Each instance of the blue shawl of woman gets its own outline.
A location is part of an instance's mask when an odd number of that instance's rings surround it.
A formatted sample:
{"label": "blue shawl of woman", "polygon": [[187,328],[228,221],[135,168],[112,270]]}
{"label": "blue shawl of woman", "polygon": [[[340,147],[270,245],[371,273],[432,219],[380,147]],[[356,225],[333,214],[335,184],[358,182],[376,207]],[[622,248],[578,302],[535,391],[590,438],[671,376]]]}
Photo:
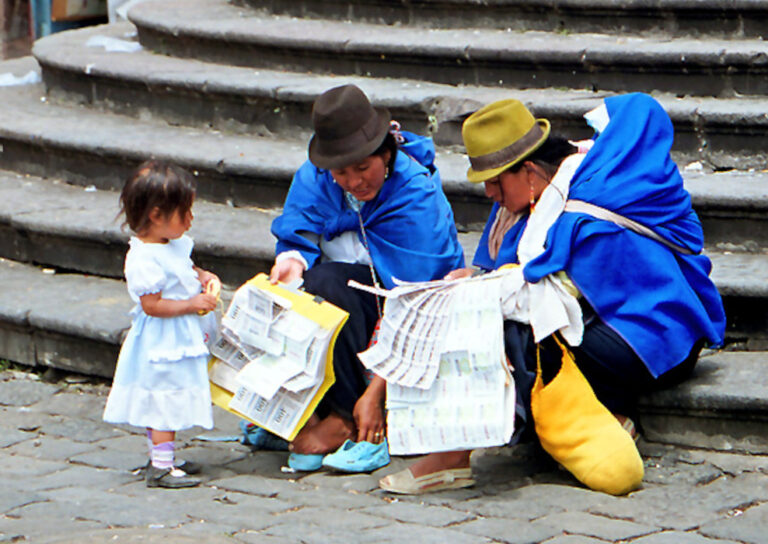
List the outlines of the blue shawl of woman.
{"label": "blue shawl of woman", "polygon": [[[394,287],[393,278],[409,281],[421,281],[441,278],[450,271],[464,266],[463,248],[459,244],[452,210],[443,192],[439,173],[433,165],[435,153],[432,139],[403,132],[406,142],[397,153],[393,170],[374,199],[363,204],[360,210],[374,267],[385,288]],[[300,232],[310,232],[330,240],[347,231],[355,231],[363,244],[358,215],[346,203],[343,191],[334,181],[329,171],[317,168],[307,160],[296,172],[287,196],[282,215],[273,220],[271,229],[277,240],[276,253],[297,249],[311,267],[320,261],[321,251],[318,245],[302,236]]]}
{"label": "blue shawl of woman", "polygon": [[[704,233],[680,174],[670,155],[673,138],[672,122],[660,105],[648,95],[637,93],[604,99],[610,120],[572,178],[569,198],[586,201],[613,211],[651,228],[667,240],[692,251],[694,255],[684,255],[648,238],[603,220],[582,213],[564,212],[548,231],[545,252],[526,264],[524,272],[527,281],[536,282],[548,274],[564,270],[598,315],[632,347],[654,376],[658,376],[685,360],[696,340],[704,339],[714,346],[723,344],[725,316],[721,297],[709,277],[712,262],[702,253]],[[493,269],[506,263],[517,262],[517,245],[526,220],[519,221],[505,236],[497,260],[490,259],[487,242],[488,232],[497,209],[495,204],[473,262],[484,269]]]}

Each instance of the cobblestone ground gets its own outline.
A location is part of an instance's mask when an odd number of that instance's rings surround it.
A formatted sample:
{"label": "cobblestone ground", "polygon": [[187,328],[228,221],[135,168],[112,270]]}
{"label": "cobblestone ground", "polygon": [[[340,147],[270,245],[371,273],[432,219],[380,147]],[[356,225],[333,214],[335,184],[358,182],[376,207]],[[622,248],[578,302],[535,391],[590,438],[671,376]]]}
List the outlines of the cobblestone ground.
{"label": "cobblestone ground", "polygon": [[[33,374],[6,369],[0,376],[0,542],[71,543],[123,542],[208,543],[261,543],[296,542],[317,543],[408,542],[580,544],[614,542],[645,544],[768,543],[768,458],[679,448],[640,442],[646,465],[645,487],[627,497],[617,498],[584,489],[551,462],[543,461],[532,447],[501,448],[484,451],[472,459],[478,482],[476,488],[418,497],[394,497],[377,490],[377,477],[406,466],[410,459],[399,459],[373,475],[338,476],[322,472],[300,476],[280,472],[286,453],[252,451],[236,442],[207,442],[196,439],[197,432],[182,433],[178,442],[180,457],[204,463],[204,485],[186,490],[146,489],[135,469],[146,463],[145,438],[139,430],[104,424],[100,419],[109,385],[89,383],[43,383]],[[216,408],[217,427],[206,435],[220,436],[237,434],[237,420]]]}

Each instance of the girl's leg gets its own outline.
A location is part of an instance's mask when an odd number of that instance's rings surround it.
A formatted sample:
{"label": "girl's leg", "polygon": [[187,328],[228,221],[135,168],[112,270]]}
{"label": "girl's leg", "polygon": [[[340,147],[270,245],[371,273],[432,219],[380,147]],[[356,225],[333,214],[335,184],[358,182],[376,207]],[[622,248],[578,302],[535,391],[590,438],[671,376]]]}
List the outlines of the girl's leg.
{"label": "girl's leg", "polygon": [[174,466],[174,447],[175,431],[161,431],[153,429],[148,429],[148,433],[151,439],[150,454],[151,462],[146,471],[145,479],[147,487],[181,488],[186,487],[193,487],[199,485],[200,480],[188,476],[186,472]]}
{"label": "girl's leg", "polygon": [[155,468],[166,470],[170,470],[174,468],[175,446],[174,447],[175,432],[171,431],[161,431],[150,428],[151,442],[152,443],[150,452],[151,462]]}

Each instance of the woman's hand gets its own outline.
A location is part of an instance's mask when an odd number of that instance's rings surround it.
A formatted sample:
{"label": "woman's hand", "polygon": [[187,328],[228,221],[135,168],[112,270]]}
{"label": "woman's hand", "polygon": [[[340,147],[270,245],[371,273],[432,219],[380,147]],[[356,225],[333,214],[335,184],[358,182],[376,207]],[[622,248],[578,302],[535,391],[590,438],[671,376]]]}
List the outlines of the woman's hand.
{"label": "woman's hand", "polygon": [[270,283],[275,284],[278,282],[289,283],[297,279],[302,277],[304,270],[304,264],[299,260],[292,258],[287,258],[275,263],[271,270],[269,279]]}
{"label": "woman's hand", "polygon": [[472,276],[475,273],[476,269],[469,267],[463,268],[454,270],[448,273],[443,279],[448,280],[453,280],[460,279]]}
{"label": "woman's hand", "polygon": [[358,432],[357,441],[367,441],[373,443],[379,443],[385,438],[384,425],[384,421],[383,402],[386,389],[386,383],[383,378],[376,376],[363,394],[356,403],[353,410],[353,416]]}

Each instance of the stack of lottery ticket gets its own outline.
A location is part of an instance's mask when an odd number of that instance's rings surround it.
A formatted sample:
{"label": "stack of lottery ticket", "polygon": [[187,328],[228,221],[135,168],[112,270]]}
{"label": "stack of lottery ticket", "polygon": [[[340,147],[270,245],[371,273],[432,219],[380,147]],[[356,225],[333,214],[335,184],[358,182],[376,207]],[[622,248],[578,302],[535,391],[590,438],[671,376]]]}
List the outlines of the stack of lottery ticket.
{"label": "stack of lottery ticket", "polygon": [[515,390],[504,352],[502,302],[503,272],[459,280],[401,284],[390,290],[375,290],[386,299],[377,343],[359,355],[364,365],[387,381],[387,418],[389,447],[392,454],[412,454],[496,446],[508,443],[514,431]]}
{"label": "stack of lottery ticket", "polygon": [[237,290],[227,312],[222,318],[220,333],[211,351],[215,359],[209,370],[210,381],[233,394],[228,407],[284,438],[290,435],[324,379],[326,356],[332,332],[310,319],[292,311],[290,301],[252,285],[246,284]]}

